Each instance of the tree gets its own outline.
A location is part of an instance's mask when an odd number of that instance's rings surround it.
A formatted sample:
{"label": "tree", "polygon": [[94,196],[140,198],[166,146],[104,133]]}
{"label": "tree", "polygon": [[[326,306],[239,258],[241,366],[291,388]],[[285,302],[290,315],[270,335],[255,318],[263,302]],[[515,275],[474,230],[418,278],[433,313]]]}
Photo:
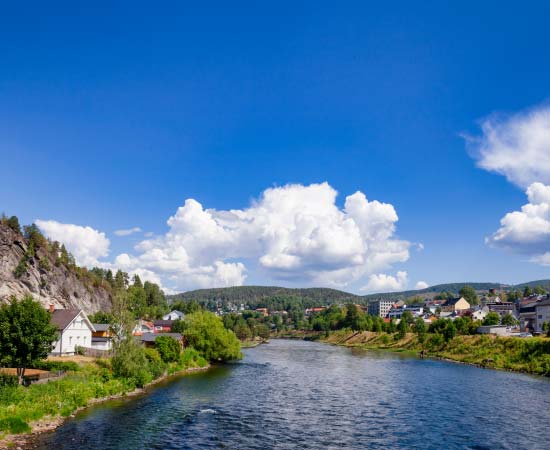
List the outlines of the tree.
{"label": "tree", "polygon": [[263,339],[268,339],[270,336],[270,330],[268,326],[262,323],[256,326],[255,331],[258,336]]}
{"label": "tree", "polygon": [[533,293],[533,292],[529,285],[525,286],[523,293],[523,297],[530,297]]}
{"label": "tree", "polygon": [[539,295],[544,295],[546,294],[546,290],[542,285],[538,285],[533,289],[534,294]]}
{"label": "tree", "polygon": [[515,318],[512,314],[509,313],[502,317],[501,322],[502,325],[513,326],[517,324],[517,320]]}
{"label": "tree", "polygon": [[31,296],[19,301],[13,297],[8,304],[0,306],[0,356],[2,364],[16,367],[18,379],[22,383],[26,368],[45,358],[52,349],[52,344],[57,338],[57,328],[50,323],[50,314],[36,301]]}
{"label": "tree", "polygon": [[476,292],[470,285],[465,285],[460,289],[459,294],[462,297],[472,305],[477,305],[479,302]]}
{"label": "tree", "polygon": [[483,321],[483,325],[486,326],[498,325],[500,322],[500,316],[498,313],[491,311],[493,312],[489,312]]}
{"label": "tree", "polygon": [[172,323],[171,330],[174,333],[178,333],[183,334],[186,328],[186,324],[184,320],[181,319],[177,319]]}
{"label": "tree", "polygon": [[422,335],[426,333],[426,325],[423,318],[421,317],[417,317],[414,324],[414,328],[415,332],[419,335]]}
{"label": "tree", "polygon": [[18,233],[21,233],[19,221],[17,217],[18,216],[11,216],[6,222],[8,226],[9,227],[14,231]]}
{"label": "tree", "polygon": [[443,335],[446,342],[448,342],[453,339],[456,335],[457,332],[456,327],[453,321],[448,321],[447,325],[443,331]]}
{"label": "tree", "polygon": [[409,327],[408,324],[408,322],[402,318],[399,323],[398,326],[398,333],[397,335],[399,339],[401,339],[405,338],[407,332]]}
{"label": "tree", "polygon": [[206,359],[210,361],[224,361],[238,359],[242,357],[240,350],[240,344],[237,338],[233,332],[225,329],[221,320],[211,312],[203,311],[199,311],[186,316],[185,320],[187,324],[184,336],[188,345],[194,348]]}
{"label": "tree", "polygon": [[177,340],[170,336],[158,336],[155,340],[155,347],[159,354],[162,360],[166,363],[173,362],[177,361],[180,355],[181,351],[180,343]]}

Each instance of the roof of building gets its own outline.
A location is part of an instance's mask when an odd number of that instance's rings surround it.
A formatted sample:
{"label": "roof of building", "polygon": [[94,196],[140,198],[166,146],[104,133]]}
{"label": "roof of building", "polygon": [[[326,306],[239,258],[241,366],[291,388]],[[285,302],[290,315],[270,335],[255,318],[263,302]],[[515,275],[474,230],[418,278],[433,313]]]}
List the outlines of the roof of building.
{"label": "roof of building", "polygon": [[182,335],[179,333],[145,333],[140,336],[141,341],[146,342],[155,342],[155,341],[158,337],[163,336],[171,337],[179,341],[182,339]]}
{"label": "roof of building", "polygon": [[171,327],[174,322],[173,320],[154,320],[153,323],[154,326],[169,326]]}
{"label": "roof of building", "polygon": [[110,324],[93,324],[94,327],[96,331],[109,331],[109,330],[111,326]]}
{"label": "roof of building", "polygon": [[460,301],[460,300],[464,300],[467,301],[462,297],[458,297],[456,298],[450,298],[446,300],[445,305],[446,306],[454,305]]}
{"label": "roof of building", "polygon": [[82,311],[79,309],[57,309],[52,312],[51,323],[53,324],[61,331],[65,329],[78,315]]}

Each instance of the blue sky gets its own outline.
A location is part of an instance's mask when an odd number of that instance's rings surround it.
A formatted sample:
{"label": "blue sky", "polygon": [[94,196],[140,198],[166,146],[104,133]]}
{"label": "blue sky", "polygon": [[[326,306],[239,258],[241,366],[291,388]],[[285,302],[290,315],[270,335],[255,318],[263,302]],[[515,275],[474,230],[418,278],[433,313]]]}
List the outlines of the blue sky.
{"label": "blue sky", "polygon": [[[67,236],[66,224],[89,227],[104,237],[73,228],[68,243],[81,262],[118,266],[151,276],[171,291],[230,284],[334,285],[357,293],[455,281],[498,281],[511,283],[550,277],[550,225],[543,214],[526,235],[512,223],[502,227],[499,220],[528,203],[526,191],[533,182],[550,185],[550,140],[546,117],[550,95],[550,29],[547,25],[550,9],[548,2],[458,2],[453,6],[435,2],[349,2],[203,3],[201,7],[184,3],[99,2],[90,5],[29,3],[4,6],[0,22],[0,210],[18,215],[25,224],[39,219],[49,236]],[[346,197],[360,190],[368,199],[392,205],[400,220],[385,216],[384,229],[395,228],[382,251],[359,232],[356,240],[337,242],[310,231],[342,232],[347,217],[365,230],[373,227],[372,216],[344,217]],[[297,212],[312,194],[324,198],[309,218],[315,224],[325,216],[335,220],[307,229],[304,235],[267,240],[265,234],[296,218],[262,210],[262,193],[272,187],[275,196],[291,195]],[[510,148],[499,144],[518,127],[542,138]],[[252,232],[241,223],[223,223],[224,210],[246,211],[244,222],[256,220]],[[531,170],[488,159],[512,151],[517,161],[530,161]],[[189,198],[201,204],[195,217],[191,202],[171,229],[166,222]],[[222,228],[207,237],[203,227],[192,227],[207,218]],[[325,182],[338,193],[335,212],[331,206],[329,187],[306,189]],[[181,251],[152,262],[153,255],[179,245]],[[384,263],[373,263],[388,247],[394,254]],[[113,232],[136,227],[143,230],[123,237]],[[219,239],[228,226],[239,231]],[[543,192],[536,204],[549,207]],[[496,144],[487,130],[496,130]]]}

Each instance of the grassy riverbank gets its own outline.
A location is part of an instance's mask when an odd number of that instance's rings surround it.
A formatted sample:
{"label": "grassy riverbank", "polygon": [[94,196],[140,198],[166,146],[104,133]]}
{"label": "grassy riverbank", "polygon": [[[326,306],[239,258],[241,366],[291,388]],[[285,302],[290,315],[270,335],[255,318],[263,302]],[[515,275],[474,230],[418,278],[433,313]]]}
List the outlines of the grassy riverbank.
{"label": "grassy riverbank", "polygon": [[446,343],[441,335],[433,334],[426,334],[422,340],[415,334],[409,333],[402,339],[396,339],[395,334],[368,332],[354,332],[342,330],[331,333],[327,336],[320,338],[320,341],[332,344],[369,349],[377,349],[418,354],[423,351],[425,356],[438,358],[490,368],[522,372],[546,376],[550,376],[550,338],[523,338],[501,337],[485,335],[457,336]]}
{"label": "grassy riverbank", "polygon": [[[9,447],[11,442],[20,442],[14,435],[40,432],[53,429],[60,425],[63,419],[73,414],[80,409],[100,401],[138,393],[142,391],[133,379],[115,377],[110,366],[110,360],[103,359],[88,363],[84,363],[75,370],[70,371],[63,379],[40,384],[34,384],[28,387],[20,386],[0,386],[0,447]],[[193,349],[183,352],[179,360],[165,366],[163,372],[147,385],[159,382],[168,376],[207,368],[210,364]]]}

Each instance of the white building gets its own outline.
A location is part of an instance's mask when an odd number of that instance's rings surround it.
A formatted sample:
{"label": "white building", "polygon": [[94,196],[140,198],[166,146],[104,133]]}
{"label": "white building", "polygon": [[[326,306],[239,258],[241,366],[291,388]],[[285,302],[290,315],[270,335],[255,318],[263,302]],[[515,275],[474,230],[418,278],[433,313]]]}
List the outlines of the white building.
{"label": "white building", "polygon": [[162,319],[165,320],[174,320],[183,319],[185,318],[185,314],[182,312],[175,310],[174,310],[169,313],[163,316]]}
{"label": "white building", "polygon": [[387,317],[394,304],[394,302],[390,300],[375,300],[368,303],[368,312],[370,315],[379,316],[383,318]]}
{"label": "white building", "polygon": [[85,313],[81,310],[75,309],[58,309],[52,311],[51,323],[57,327],[59,335],[58,341],[56,341],[52,354],[57,355],[75,355],[75,347],[79,346],[88,348],[92,347],[92,334],[95,330]]}

